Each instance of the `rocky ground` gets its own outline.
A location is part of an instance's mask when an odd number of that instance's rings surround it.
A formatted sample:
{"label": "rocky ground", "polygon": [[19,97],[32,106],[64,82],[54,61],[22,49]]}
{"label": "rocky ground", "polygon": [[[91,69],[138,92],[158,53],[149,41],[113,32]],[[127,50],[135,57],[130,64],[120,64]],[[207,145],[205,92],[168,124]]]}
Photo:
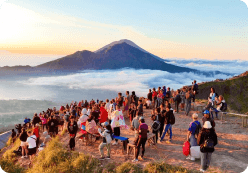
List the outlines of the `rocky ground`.
{"label": "rocky ground", "polygon": [[[248,129],[242,127],[241,120],[240,118],[231,116],[227,116],[229,117],[225,117],[225,121],[215,120],[216,124],[216,130],[218,138],[218,144],[215,148],[215,152],[213,153],[211,162],[209,172],[242,172],[247,168],[248,164]],[[137,164],[144,166],[152,161],[164,161],[169,164],[174,165],[181,166],[189,169],[200,170],[200,160],[192,161],[186,159],[182,152],[182,146],[186,139],[186,135],[189,124],[192,120],[190,116],[185,116],[183,111],[179,112],[180,113],[175,113],[176,121],[172,129],[173,135],[171,144],[169,144],[164,141],[154,146],[150,146],[146,145],[145,159],[143,161],[139,161]],[[126,153],[122,154],[122,145],[119,141],[119,144],[115,146],[111,146],[111,159],[107,160],[101,161],[103,165],[113,162],[117,164],[133,160],[133,154],[128,157]],[[91,146],[86,146],[84,142],[77,139],[76,144],[75,150],[83,153],[91,155],[99,159],[100,155],[98,148],[101,141],[97,141]],[[133,131],[129,129],[130,130],[121,130],[121,136],[127,137],[131,140],[135,139],[134,138]],[[151,114],[151,110],[144,109],[144,116],[147,124],[151,125],[152,121],[150,119]],[[66,134],[60,137],[65,147],[67,147],[70,135]],[[24,159],[18,158],[18,162],[24,166],[24,167],[28,167],[28,159]],[[199,112],[199,119],[201,123],[202,115]],[[129,121],[126,117],[126,124],[130,125]],[[192,110],[191,114],[197,111]],[[3,153],[2,151],[0,155]]]}

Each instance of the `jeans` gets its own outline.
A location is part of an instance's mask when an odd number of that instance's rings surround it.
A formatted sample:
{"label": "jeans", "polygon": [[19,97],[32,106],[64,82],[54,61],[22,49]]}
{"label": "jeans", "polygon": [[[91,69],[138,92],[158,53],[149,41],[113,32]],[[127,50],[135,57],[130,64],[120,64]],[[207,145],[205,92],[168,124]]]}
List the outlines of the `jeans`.
{"label": "jeans", "polygon": [[158,131],[152,131],[153,134],[155,134],[155,139],[154,143],[157,143],[158,137]]}
{"label": "jeans", "polygon": [[139,138],[138,141],[137,146],[135,147],[137,147],[135,155],[135,158],[138,159],[139,152],[140,148],[141,145],[142,147],[142,153],[141,157],[143,157],[145,152],[145,144],[147,140],[147,138]]}
{"label": "jeans", "polygon": [[201,152],[201,169],[205,170],[209,167],[211,159],[211,157],[212,153],[208,152],[204,153]]}
{"label": "jeans", "polygon": [[167,131],[170,130],[170,139],[172,139],[172,125],[171,124],[167,124],[165,127],[163,134],[161,138],[161,142],[163,140],[165,136]]}
{"label": "jeans", "polygon": [[110,157],[110,142],[109,144],[105,143],[101,143],[99,146],[99,150],[101,154],[101,157],[104,157],[104,155],[103,149],[106,145],[107,150],[107,154],[108,152],[107,156]]}
{"label": "jeans", "polygon": [[186,115],[190,114],[189,113],[191,108],[191,102],[187,102],[186,100],[186,109],[185,107]]}
{"label": "jeans", "polygon": [[195,135],[191,134],[190,139],[190,144],[191,148],[193,146],[198,146],[197,143],[197,138],[196,140]]}
{"label": "jeans", "polygon": [[213,108],[212,107],[213,111],[211,111],[212,119],[214,119],[213,112],[214,111],[216,115],[216,118],[218,118],[218,113],[219,111],[215,108]]}

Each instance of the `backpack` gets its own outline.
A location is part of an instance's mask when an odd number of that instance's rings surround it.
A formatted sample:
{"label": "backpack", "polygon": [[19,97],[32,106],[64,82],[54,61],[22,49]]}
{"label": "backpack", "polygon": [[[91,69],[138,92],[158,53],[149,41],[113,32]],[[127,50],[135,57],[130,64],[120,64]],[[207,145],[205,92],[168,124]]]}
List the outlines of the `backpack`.
{"label": "backpack", "polygon": [[186,141],[183,145],[183,153],[186,157],[187,156],[190,154],[190,145],[189,141]]}
{"label": "backpack", "polygon": [[195,122],[193,123],[197,125],[195,132],[195,135],[197,135],[197,137],[200,131],[200,125],[199,125]]}
{"label": "backpack", "polygon": [[227,103],[225,102],[224,104],[222,101],[222,107],[219,109],[222,111],[226,111],[227,109]]}
{"label": "backpack", "polygon": [[204,142],[202,147],[205,148],[210,149],[214,148],[214,143],[213,139],[212,139],[208,137]]}
{"label": "backpack", "polygon": [[157,118],[153,123],[151,127],[152,129],[152,130],[156,132],[157,131],[160,129],[160,122],[158,120],[158,115]]}
{"label": "backpack", "polygon": [[170,115],[170,120],[169,121],[171,125],[175,124],[175,117],[173,113]]}
{"label": "backpack", "polygon": [[[18,149],[13,151],[13,153],[14,153],[19,156],[22,156],[22,147],[20,145]],[[25,151],[24,149],[24,154],[26,154]]]}

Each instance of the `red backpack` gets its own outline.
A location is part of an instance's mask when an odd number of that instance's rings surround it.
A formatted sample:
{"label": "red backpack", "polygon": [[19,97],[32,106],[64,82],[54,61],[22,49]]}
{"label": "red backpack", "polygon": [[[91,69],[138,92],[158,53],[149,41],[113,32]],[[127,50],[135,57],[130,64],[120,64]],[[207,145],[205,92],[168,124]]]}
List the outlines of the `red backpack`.
{"label": "red backpack", "polygon": [[190,154],[190,145],[189,141],[186,141],[183,145],[183,153],[186,157],[187,156]]}

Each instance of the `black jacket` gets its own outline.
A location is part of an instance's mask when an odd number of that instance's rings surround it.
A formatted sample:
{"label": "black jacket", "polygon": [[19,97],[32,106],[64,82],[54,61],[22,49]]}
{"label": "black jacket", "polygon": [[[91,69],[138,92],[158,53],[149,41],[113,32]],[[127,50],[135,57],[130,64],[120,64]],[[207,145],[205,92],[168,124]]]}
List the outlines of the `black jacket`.
{"label": "black jacket", "polygon": [[38,116],[34,116],[32,123],[33,125],[37,125],[36,124],[41,122],[40,118]]}
{"label": "black jacket", "polygon": [[[218,143],[217,138],[217,136],[214,129],[213,128],[209,129],[207,129],[203,128],[199,134],[197,139],[197,143],[199,146],[203,145],[205,140],[209,138],[213,140],[214,142],[214,146]],[[214,152],[214,148],[205,148],[201,147],[201,152],[205,153],[206,152]]]}
{"label": "black jacket", "polygon": [[22,142],[26,142],[26,141],[28,137],[26,130],[25,132],[20,134],[20,139]]}
{"label": "black jacket", "polygon": [[75,120],[72,125],[71,127],[71,122],[68,123],[68,132],[71,134],[76,134],[78,129],[78,125],[77,124]]}

